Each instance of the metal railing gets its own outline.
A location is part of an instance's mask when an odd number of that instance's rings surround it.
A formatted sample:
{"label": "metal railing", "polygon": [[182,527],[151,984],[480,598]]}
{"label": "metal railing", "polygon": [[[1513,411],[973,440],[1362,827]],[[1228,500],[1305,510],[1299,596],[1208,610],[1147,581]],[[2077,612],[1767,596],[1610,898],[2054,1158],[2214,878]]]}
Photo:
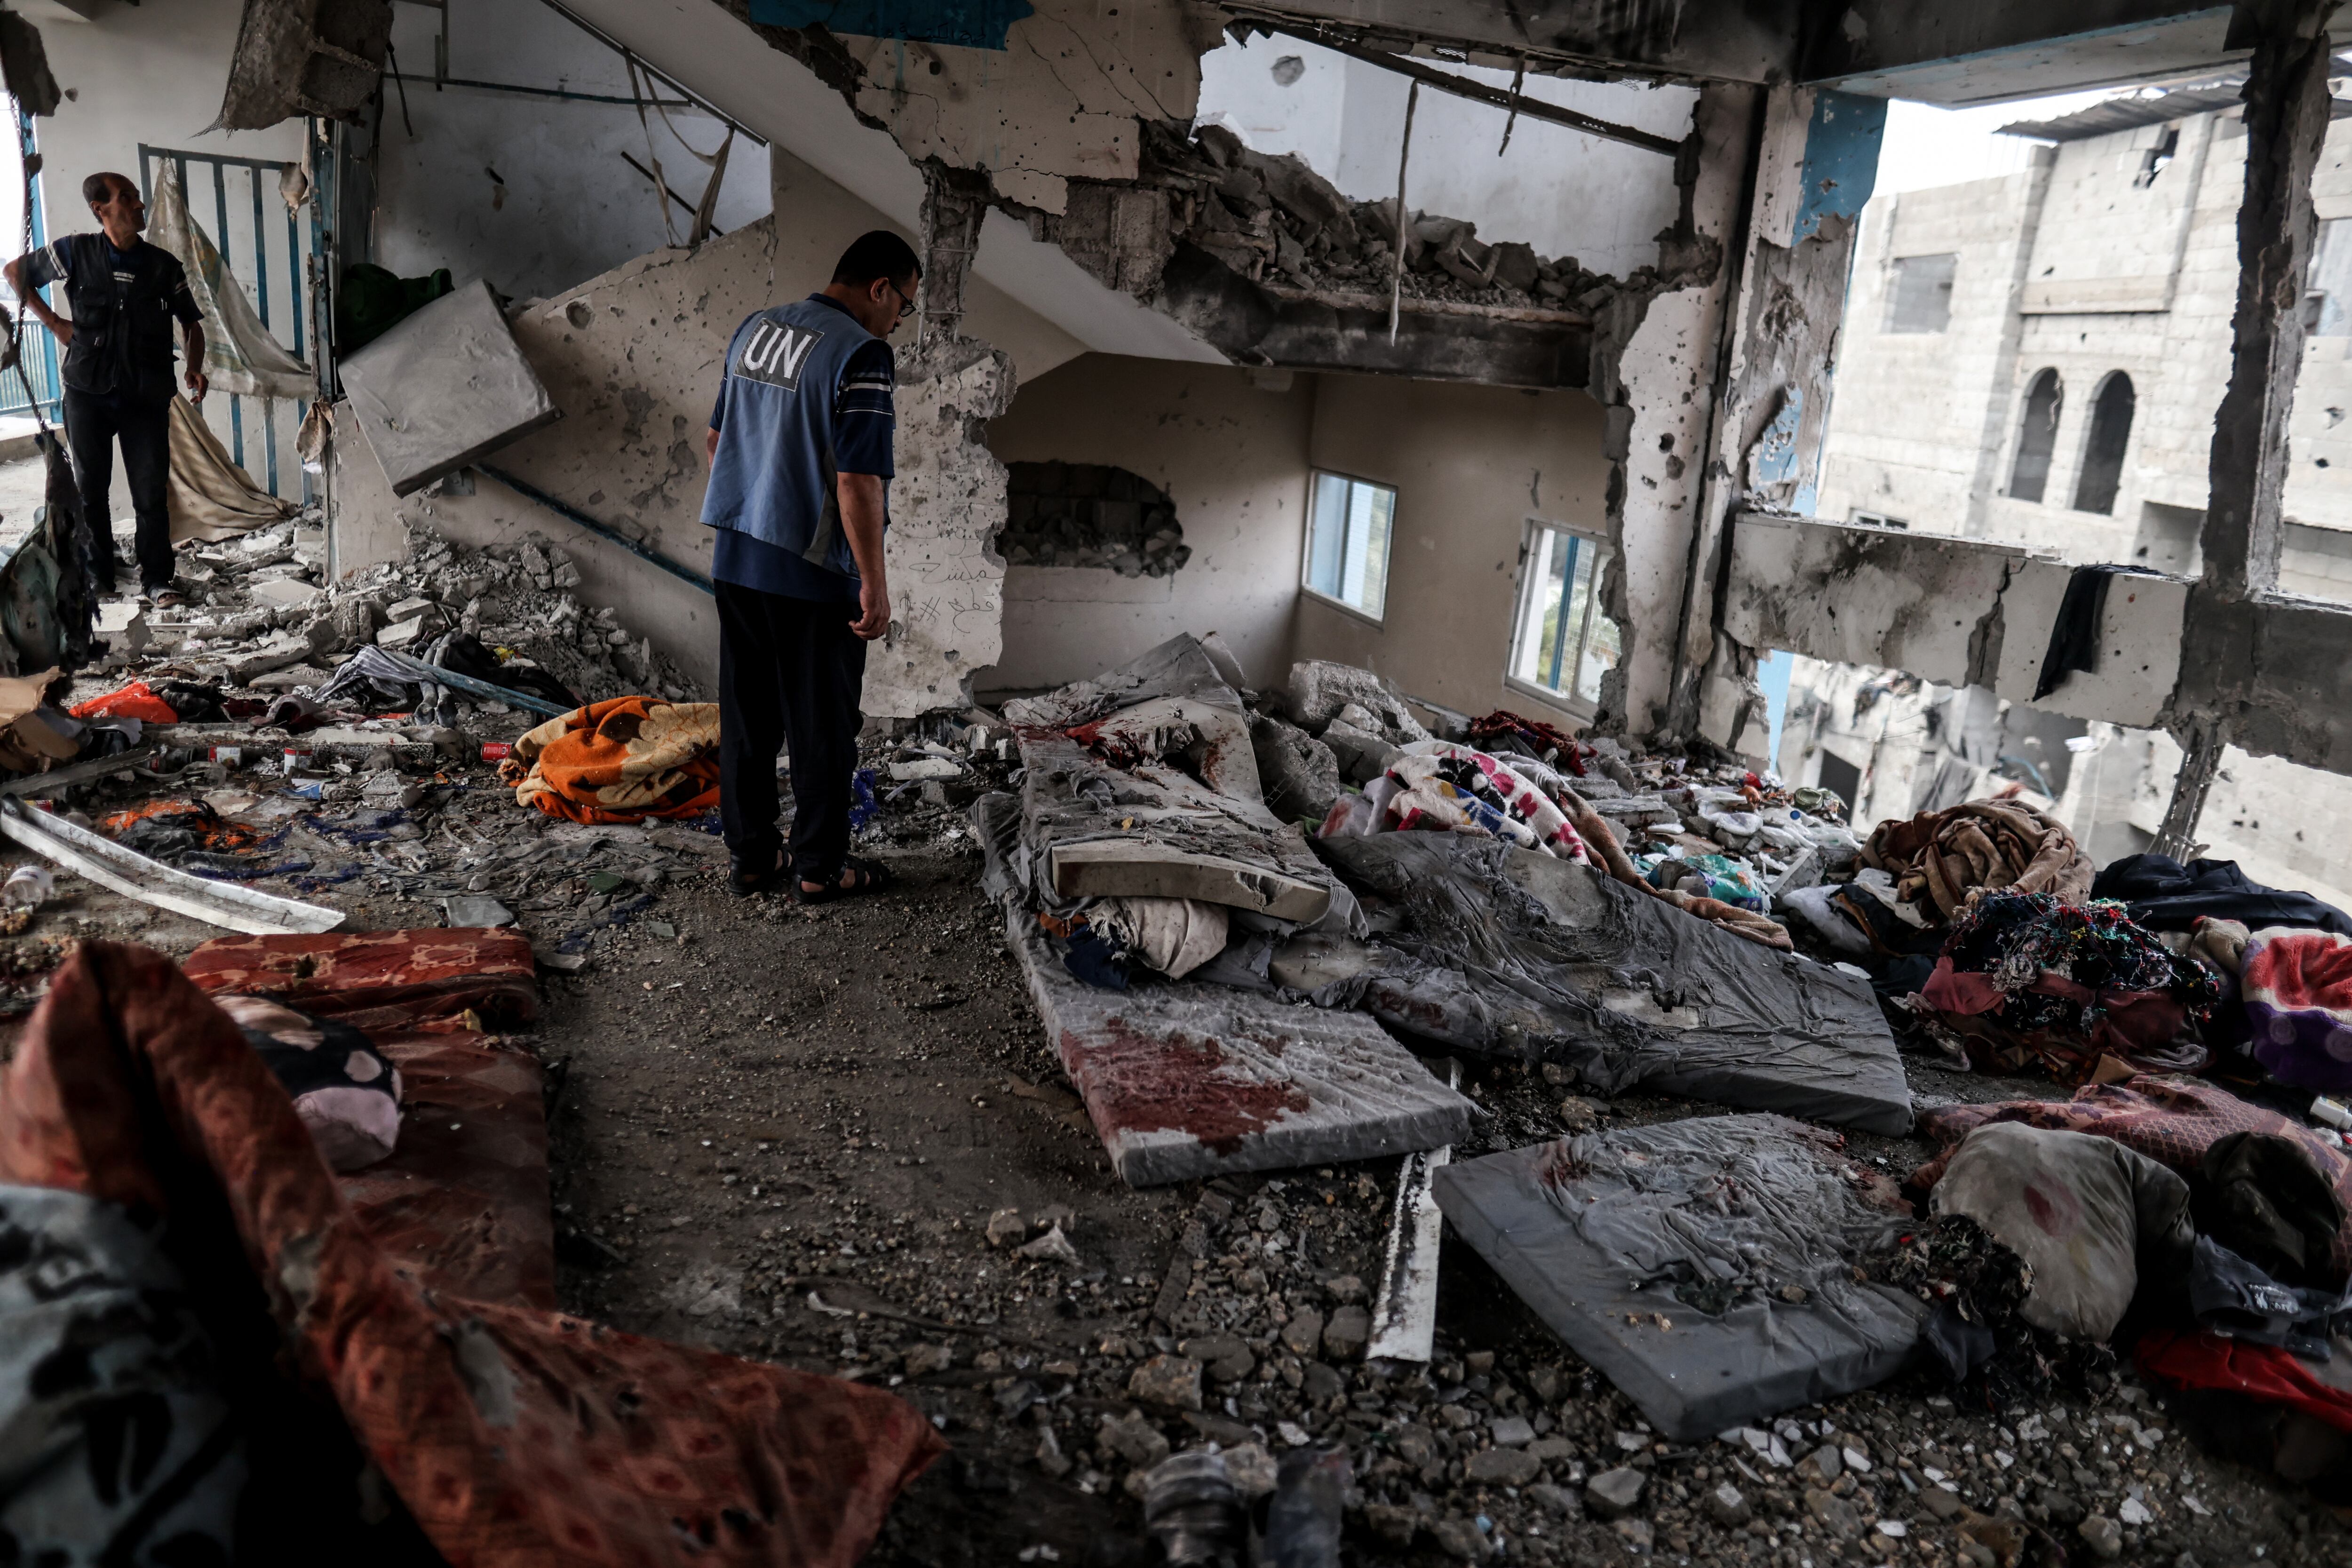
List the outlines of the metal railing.
{"label": "metal railing", "polygon": [[[155,166],[166,161],[175,168],[193,224],[197,194],[188,179],[191,165],[209,169],[215,220],[209,234],[225,270],[247,286],[261,326],[273,331],[272,287],[278,286],[286,303],[281,316],[290,331],[289,351],[299,359],[304,355],[306,317],[309,312],[302,227],[290,207],[285,215],[285,260],[273,270],[269,255],[265,174],[273,186],[288,161],[257,159],[142,145],[138,146],[142,196],[152,200]],[[280,489],[275,398],[261,398],[260,416],[266,468],[265,486],[273,495]],[[232,226],[229,170],[240,170],[250,189],[250,223]],[[230,395],[231,453],[237,465],[246,467],[244,395]],[[244,217],[244,203],[238,203],[237,217]]]}
{"label": "metal railing", "polygon": [[[48,332],[37,326],[21,336],[24,377],[10,373],[0,376],[0,417],[28,417],[37,409],[41,416],[52,422],[61,419],[61,387],[57,343]],[[47,243],[40,202],[31,182],[25,183],[30,225],[30,249],[37,250]],[[28,162],[37,153],[34,118],[19,110],[16,118],[20,157]]]}

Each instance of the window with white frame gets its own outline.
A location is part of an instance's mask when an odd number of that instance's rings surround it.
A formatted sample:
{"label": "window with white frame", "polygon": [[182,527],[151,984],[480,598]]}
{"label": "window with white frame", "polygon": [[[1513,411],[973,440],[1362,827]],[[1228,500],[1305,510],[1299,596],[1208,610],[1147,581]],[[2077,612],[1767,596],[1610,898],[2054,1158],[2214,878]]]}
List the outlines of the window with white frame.
{"label": "window with white frame", "polygon": [[1621,652],[1619,626],[1599,608],[1602,573],[1611,553],[1608,545],[1592,536],[1531,521],[1525,543],[1508,674],[1513,679],[1580,704],[1598,703],[1603,674],[1617,664]]}
{"label": "window with white frame", "polygon": [[1379,620],[1383,616],[1396,489],[1339,474],[1315,473],[1310,507],[1305,585],[1310,591]]}

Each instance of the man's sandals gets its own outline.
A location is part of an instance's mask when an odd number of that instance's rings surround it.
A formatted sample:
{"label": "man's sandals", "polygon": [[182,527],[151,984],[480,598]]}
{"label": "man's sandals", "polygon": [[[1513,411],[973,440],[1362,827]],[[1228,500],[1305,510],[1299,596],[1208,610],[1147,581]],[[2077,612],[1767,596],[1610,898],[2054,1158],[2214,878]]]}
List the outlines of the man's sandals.
{"label": "man's sandals", "polygon": [[887,887],[892,879],[890,872],[880,864],[859,857],[847,857],[840,878],[813,889],[804,882],[795,879],[793,886],[794,897],[803,905],[824,904],[841,898],[877,891]]}
{"label": "man's sandals", "polygon": [[888,886],[893,879],[887,868],[860,857],[848,857],[840,879],[814,889],[804,886],[791,871],[788,857],[780,848],[775,865],[761,872],[738,867],[730,872],[729,886],[740,897],[755,897],[789,886],[798,901],[811,905],[825,903],[840,898],[876,891]]}

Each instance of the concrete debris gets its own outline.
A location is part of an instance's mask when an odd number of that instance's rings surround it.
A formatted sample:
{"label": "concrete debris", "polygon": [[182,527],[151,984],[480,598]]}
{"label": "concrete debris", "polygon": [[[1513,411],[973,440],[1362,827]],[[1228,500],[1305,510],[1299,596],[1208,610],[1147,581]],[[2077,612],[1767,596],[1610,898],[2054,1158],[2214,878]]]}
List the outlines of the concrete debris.
{"label": "concrete debris", "polygon": [[1311,660],[1293,664],[1284,696],[1290,720],[1317,734],[1336,719],[1361,732],[1372,733],[1397,746],[1432,738],[1392,684],[1365,669],[1328,661]]}
{"label": "concrete debris", "polygon": [[[1391,279],[1397,230],[1395,200],[1354,203],[1296,155],[1257,153],[1221,123],[1202,126],[1190,144],[1153,138],[1142,178],[1171,192],[1171,219],[1179,236],[1249,280],[1324,293],[1387,294]],[[1474,222],[1413,210],[1406,236],[1404,286],[1407,296],[1513,309],[1591,311],[1605,303],[1620,283],[1582,268],[1575,258],[1546,258],[1517,241],[1483,242]],[[1643,267],[1622,284],[1637,289],[1652,283],[1655,269]]]}

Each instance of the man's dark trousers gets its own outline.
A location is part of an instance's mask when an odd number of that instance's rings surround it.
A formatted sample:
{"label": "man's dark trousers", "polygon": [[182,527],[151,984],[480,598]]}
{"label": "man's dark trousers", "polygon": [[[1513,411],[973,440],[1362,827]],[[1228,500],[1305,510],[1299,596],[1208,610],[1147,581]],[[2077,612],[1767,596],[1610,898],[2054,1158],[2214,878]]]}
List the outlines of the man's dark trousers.
{"label": "man's dark trousers", "polygon": [[775,765],[780,747],[788,748],[795,811],[790,843],[792,868],[800,879],[814,883],[837,880],[846,860],[866,644],[850,629],[860,614],[856,604],[816,602],[770,594],[723,582],[714,584],[720,634],[721,811],[723,832],[735,866],[761,875],[773,866],[780,844]]}
{"label": "man's dark trousers", "polygon": [[75,461],[85,520],[89,531],[89,565],[101,587],[116,584],[118,563],[110,514],[113,445],[119,438],[136,520],[136,554],[142,589],[156,592],[170,585],[175,574],[166,501],[169,465],[169,401],[151,403],[121,394],[99,395],[67,387],[62,397],[68,440]]}

